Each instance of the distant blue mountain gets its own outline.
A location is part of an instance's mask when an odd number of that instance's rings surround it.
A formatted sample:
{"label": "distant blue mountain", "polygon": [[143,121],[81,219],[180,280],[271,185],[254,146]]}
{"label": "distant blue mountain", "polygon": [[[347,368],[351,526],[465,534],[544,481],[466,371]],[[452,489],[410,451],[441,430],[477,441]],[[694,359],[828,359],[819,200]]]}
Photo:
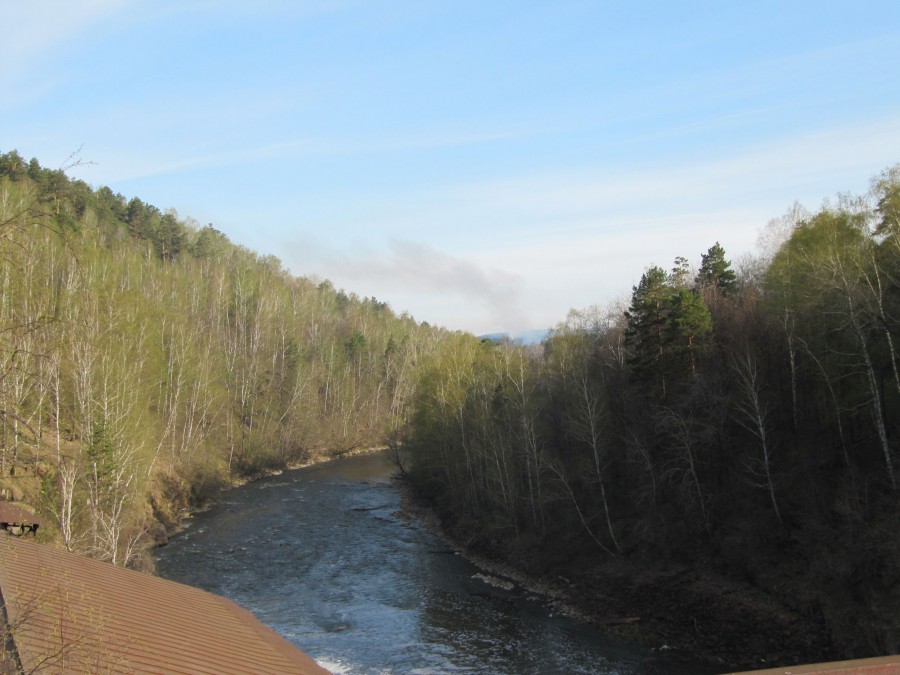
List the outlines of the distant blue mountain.
{"label": "distant blue mountain", "polygon": [[528,345],[539,344],[547,337],[550,331],[549,329],[531,329],[533,330],[520,331],[513,334],[506,332],[489,333],[477,336],[482,339],[487,339],[496,342],[508,341],[515,344]]}

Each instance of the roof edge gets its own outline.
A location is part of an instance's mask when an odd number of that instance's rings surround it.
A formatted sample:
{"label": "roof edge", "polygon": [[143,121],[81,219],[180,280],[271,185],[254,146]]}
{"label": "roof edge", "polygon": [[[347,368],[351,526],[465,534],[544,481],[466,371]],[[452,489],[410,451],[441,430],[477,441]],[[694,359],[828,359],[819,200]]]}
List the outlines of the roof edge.
{"label": "roof edge", "polygon": [[6,604],[2,592],[0,588],[0,673],[21,673],[23,669],[14,637],[12,628],[9,623],[6,608]]}

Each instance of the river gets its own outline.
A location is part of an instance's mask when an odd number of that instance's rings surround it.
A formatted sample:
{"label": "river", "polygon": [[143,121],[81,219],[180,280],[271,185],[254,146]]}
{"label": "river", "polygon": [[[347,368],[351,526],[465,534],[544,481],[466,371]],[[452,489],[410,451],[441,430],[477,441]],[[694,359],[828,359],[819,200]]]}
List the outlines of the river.
{"label": "river", "polygon": [[502,588],[462,557],[452,552],[440,539],[400,511],[400,489],[390,478],[392,467],[383,453],[353,457],[291,471],[254,482],[225,493],[214,507],[188,520],[186,530],[157,551],[158,572],[164,577],[232,598],[332,672],[354,674],[518,673],[663,674],[708,672],[708,668],[684,662],[670,652],[643,649],[561,616],[554,616],[542,603],[518,587]]}

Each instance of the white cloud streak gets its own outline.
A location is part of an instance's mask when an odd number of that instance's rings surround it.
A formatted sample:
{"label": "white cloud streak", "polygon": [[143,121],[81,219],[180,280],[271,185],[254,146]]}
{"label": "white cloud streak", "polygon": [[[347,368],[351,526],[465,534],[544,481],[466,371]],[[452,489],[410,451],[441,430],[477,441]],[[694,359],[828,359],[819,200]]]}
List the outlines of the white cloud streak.
{"label": "white cloud streak", "polygon": [[[190,155],[174,161],[152,161],[152,157],[141,157],[112,155],[105,161],[104,180],[108,182],[127,181],[150,177],[172,175],[200,168],[229,167],[240,166],[277,159],[290,159],[349,156],[407,151],[425,151],[435,149],[500,142],[524,137],[531,132],[497,131],[459,131],[455,132],[401,136],[371,141],[349,138],[338,139],[314,138],[291,140],[233,150]],[[146,116],[149,124],[159,123],[159,119],[144,112],[139,117]],[[132,125],[136,118],[131,116]]]}
{"label": "white cloud streak", "polygon": [[416,307],[415,316],[420,319],[428,319],[427,305],[442,304],[458,315],[462,323],[453,326],[478,330],[477,326],[528,326],[528,317],[523,308],[523,277],[466,258],[443,253],[428,245],[417,242],[394,240],[389,242],[387,251],[378,253],[361,249],[347,251],[308,240],[291,244],[284,261],[295,270],[315,270],[316,274],[331,279],[336,285],[352,290],[365,289],[364,293],[386,299],[399,311]]}
{"label": "white cloud streak", "polygon": [[900,119],[892,118],[846,128],[839,128],[767,142],[729,155],[686,164],[671,163],[651,170],[617,171],[615,167],[602,165],[457,186],[445,200],[449,203],[478,203],[486,213],[496,213],[519,219],[526,215],[539,232],[549,223],[579,229],[596,222],[606,227],[614,223],[625,226],[630,223],[731,207],[739,203],[746,209],[762,205],[769,208],[787,193],[793,193],[789,200],[808,198],[810,189],[821,190],[823,185],[833,185],[833,190],[844,189],[900,159]]}
{"label": "white cloud streak", "polygon": [[[620,174],[605,166],[453,186],[412,204],[406,214],[411,231],[417,218],[440,212],[439,221],[431,221],[431,229],[452,232],[454,222],[472,225],[477,218],[477,240],[463,238],[441,245],[452,253],[415,256],[414,249],[396,250],[390,264],[366,262],[364,255],[353,263],[358,269],[350,276],[361,288],[394,275],[400,285],[417,286],[423,292],[453,287],[463,298],[467,274],[488,307],[503,307],[503,288],[514,288],[523,305],[527,297],[527,310],[513,311],[529,323],[511,322],[497,314],[489,325],[479,317],[460,317],[461,326],[478,331],[551,325],[565,317],[565,311],[623,297],[651,263],[668,268],[676,256],[683,255],[696,262],[707,248],[719,240],[734,261],[754,249],[759,229],[770,219],[783,213],[798,199],[812,209],[839,190],[866,191],[868,179],[900,158],[900,121],[889,118],[858,127],[838,128],[762,144],[738,153],[705,161]],[[488,287],[499,279],[515,280],[514,285],[498,286],[495,296],[488,296]],[[450,267],[433,262],[440,255],[449,260],[465,259],[467,264]],[[369,230],[378,231],[383,224],[376,222],[369,222]]]}

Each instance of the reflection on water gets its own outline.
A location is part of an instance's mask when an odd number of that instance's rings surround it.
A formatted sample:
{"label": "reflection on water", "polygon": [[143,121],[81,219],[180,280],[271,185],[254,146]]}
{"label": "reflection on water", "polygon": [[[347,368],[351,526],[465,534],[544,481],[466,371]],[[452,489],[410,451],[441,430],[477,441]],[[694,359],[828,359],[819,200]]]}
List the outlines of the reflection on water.
{"label": "reflection on water", "polygon": [[522,589],[495,584],[464,559],[448,550],[436,537],[400,514],[400,494],[390,480],[391,467],[384,453],[350,458],[286,473],[233,489],[213,509],[195,516],[192,527],[157,552],[160,575],[234,599],[326,667],[341,673],[691,673],[701,669],[674,660],[670,655],[641,650],[564,618],[551,616],[541,604],[527,598]]}

